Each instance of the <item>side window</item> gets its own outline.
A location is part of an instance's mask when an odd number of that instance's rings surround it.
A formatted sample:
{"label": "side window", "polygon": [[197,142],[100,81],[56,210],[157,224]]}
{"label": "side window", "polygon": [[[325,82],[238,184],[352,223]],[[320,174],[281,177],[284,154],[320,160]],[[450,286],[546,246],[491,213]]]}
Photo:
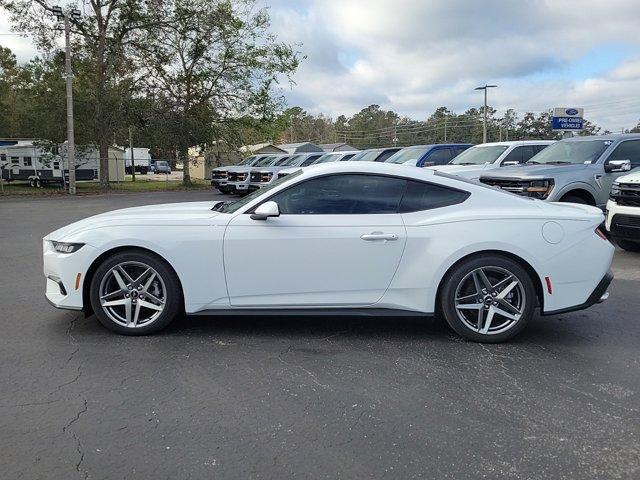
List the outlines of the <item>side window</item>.
{"label": "side window", "polygon": [[384,162],[392,155],[398,151],[400,150],[398,149],[391,149],[385,151],[375,159],[376,162]]}
{"label": "side window", "polygon": [[609,160],[630,160],[632,168],[640,167],[640,140],[627,140],[629,141],[624,141],[618,145],[609,157]]}
{"label": "side window", "polygon": [[269,199],[278,203],[281,214],[305,215],[381,214],[397,213],[398,207],[406,186],[406,180],[397,178],[371,175],[347,174],[342,174],[317,178],[298,184],[275,195]]}
{"label": "side window", "polygon": [[511,162],[515,161],[519,163],[523,163],[523,151],[524,147],[515,147],[502,161],[502,165],[506,162]]}
{"label": "side window", "polygon": [[31,157],[25,156],[23,159],[25,167],[26,166],[32,166],[32,161]]}
{"label": "side window", "polygon": [[444,165],[450,162],[452,158],[452,153],[450,148],[439,148],[431,151],[428,155],[423,164],[423,166]]}
{"label": "side window", "polygon": [[468,146],[458,146],[454,148],[454,153],[453,151],[454,158],[461,153],[469,148]]}
{"label": "side window", "polygon": [[546,145],[537,145],[535,146],[535,150],[536,154],[540,152],[545,149],[545,148],[549,146],[549,145],[544,144]]}
{"label": "side window", "polygon": [[459,204],[465,201],[471,195],[467,192],[438,185],[410,180],[407,180],[407,188],[400,205],[400,212],[405,213],[426,210]]}
{"label": "side window", "polygon": [[522,159],[521,163],[527,162],[530,158],[531,158],[537,153],[533,145],[526,145],[522,147],[521,146],[522,152]]}
{"label": "side window", "polygon": [[319,155],[313,155],[309,156],[306,160],[304,160],[300,166],[307,166],[309,165],[322,156],[322,154],[317,154]]}
{"label": "side window", "polygon": [[340,161],[347,161],[351,159],[355,154],[348,154],[344,156]]}

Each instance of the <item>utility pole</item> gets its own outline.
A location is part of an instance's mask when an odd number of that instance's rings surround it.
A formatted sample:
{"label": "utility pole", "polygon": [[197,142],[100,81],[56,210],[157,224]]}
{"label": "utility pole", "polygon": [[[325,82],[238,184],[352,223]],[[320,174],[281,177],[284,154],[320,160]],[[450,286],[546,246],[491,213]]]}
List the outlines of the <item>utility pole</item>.
{"label": "utility pole", "polygon": [[445,114],[444,123],[444,141],[446,144],[447,140],[447,117]]}
{"label": "utility pole", "polygon": [[69,174],[69,194],[76,195],[76,173],[74,129],[73,101],[71,57],[70,34],[70,20],[79,21],[81,14],[80,10],[72,9],[65,13],[60,6],[55,6],[51,8],[58,21],[64,21],[65,41],[65,66],[66,88],[67,126],[67,166]]}
{"label": "utility pole", "polygon": [[132,182],[136,182],[135,171],[134,155],[133,144],[132,128],[130,125],[129,127],[129,142],[130,152],[131,164],[132,178]]}
{"label": "utility pole", "polygon": [[485,84],[485,85],[480,87],[476,87],[475,90],[484,90],[484,95],[483,126],[483,143],[487,143],[487,90],[490,88],[496,88],[498,85],[489,85]]}

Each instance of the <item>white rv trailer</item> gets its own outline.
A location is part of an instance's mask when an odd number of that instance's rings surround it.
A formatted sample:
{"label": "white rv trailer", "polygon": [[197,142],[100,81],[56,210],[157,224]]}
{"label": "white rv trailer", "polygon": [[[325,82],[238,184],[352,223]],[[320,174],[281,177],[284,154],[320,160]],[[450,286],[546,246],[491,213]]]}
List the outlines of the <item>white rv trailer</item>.
{"label": "white rv trailer", "polygon": [[[135,173],[147,174],[151,168],[151,160],[150,149],[134,147],[133,150],[134,156],[133,160],[135,165]],[[127,147],[125,150],[124,156],[125,166],[125,170],[127,174],[131,174],[131,148]]]}
{"label": "white rv trailer", "polygon": [[[68,181],[68,168],[66,168],[66,159],[61,156],[57,147],[47,148],[33,144],[21,145],[10,145],[0,146],[0,172],[2,179],[9,181],[29,181],[31,186],[40,186],[47,183],[58,183],[62,184]],[[97,175],[97,162],[94,156],[76,155],[76,180],[94,180]]]}

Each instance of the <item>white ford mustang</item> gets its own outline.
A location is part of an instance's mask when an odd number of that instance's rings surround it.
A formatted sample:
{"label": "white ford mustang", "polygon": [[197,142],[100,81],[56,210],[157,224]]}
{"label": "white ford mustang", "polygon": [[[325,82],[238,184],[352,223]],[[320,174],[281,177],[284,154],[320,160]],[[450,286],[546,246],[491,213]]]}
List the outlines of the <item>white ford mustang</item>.
{"label": "white ford mustang", "polygon": [[420,315],[442,314],[454,331],[473,341],[498,342],[514,336],[539,312],[546,315],[585,308],[606,298],[614,249],[599,229],[604,214],[594,207],[572,204],[551,204],[511,194],[434,171],[384,163],[362,162],[339,162],[302,169],[233,203],[207,202],[167,204],[123,209],[88,218],[48,234],[43,240],[46,296],[55,307],[92,311],[105,326],[122,334],[146,334],[160,330],[181,312],[191,315],[323,314]]}

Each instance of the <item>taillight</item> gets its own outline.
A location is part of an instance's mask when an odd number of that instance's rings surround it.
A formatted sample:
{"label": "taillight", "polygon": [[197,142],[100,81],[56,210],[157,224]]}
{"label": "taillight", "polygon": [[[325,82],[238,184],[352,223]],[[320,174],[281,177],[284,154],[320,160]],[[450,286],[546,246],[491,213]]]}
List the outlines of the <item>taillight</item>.
{"label": "taillight", "polygon": [[595,229],[596,236],[597,235],[601,238],[606,241],[609,241],[606,235],[599,226],[598,228]]}

